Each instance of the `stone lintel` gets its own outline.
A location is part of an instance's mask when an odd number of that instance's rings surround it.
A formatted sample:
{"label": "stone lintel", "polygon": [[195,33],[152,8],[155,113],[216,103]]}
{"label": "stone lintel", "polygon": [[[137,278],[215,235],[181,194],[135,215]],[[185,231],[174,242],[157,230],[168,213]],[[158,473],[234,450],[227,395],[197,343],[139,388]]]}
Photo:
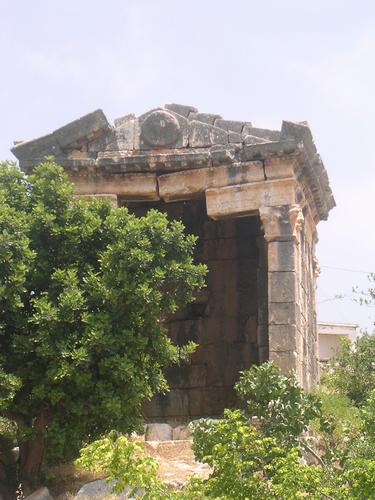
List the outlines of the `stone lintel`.
{"label": "stone lintel", "polygon": [[263,167],[261,162],[252,162],[240,164],[224,165],[216,167],[191,170],[162,175],[158,177],[159,189],[160,197],[166,201],[173,201],[190,199],[195,197],[209,188],[217,188],[230,185],[235,185],[264,180],[264,176]]}
{"label": "stone lintel", "polygon": [[154,201],[159,200],[156,177],[156,174],[110,174],[108,175],[94,175],[73,177],[72,180],[75,185],[75,193],[80,195],[101,194],[115,194],[126,200],[133,201]]}
{"label": "stone lintel", "polygon": [[269,158],[264,160],[265,172],[266,178],[270,180],[272,179],[287,178],[294,176],[298,165],[297,158],[293,157],[275,157]]}
{"label": "stone lintel", "polygon": [[206,189],[206,196],[207,212],[208,216],[216,220],[221,218],[251,215],[258,211],[260,207],[268,207],[295,204],[295,196],[296,182],[295,178],[289,178],[280,180],[264,181],[210,189]]}

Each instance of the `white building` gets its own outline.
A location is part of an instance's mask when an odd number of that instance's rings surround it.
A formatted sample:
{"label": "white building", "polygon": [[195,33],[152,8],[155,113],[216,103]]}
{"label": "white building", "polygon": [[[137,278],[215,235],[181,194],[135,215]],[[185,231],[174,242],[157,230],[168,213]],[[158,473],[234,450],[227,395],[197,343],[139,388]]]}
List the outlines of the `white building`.
{"label": "white building", "polygon": [[357,336],[357,331],[358,325],[350,323],[340,323],[318,322],[318,353],[320,362],[325,362],[327,361],[336,354],[340,346],[340,339],[346,337],[353,343]]}

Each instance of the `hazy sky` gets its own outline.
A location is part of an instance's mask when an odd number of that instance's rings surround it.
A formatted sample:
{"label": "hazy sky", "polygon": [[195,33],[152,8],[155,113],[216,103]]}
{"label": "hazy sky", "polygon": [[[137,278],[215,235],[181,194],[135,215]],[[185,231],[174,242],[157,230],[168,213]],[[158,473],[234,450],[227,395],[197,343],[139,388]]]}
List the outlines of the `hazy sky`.
{"label": "hazy sky", "polygon": [[[14,1],[0,0],[0,111],[0,159],[13,158],[9,150],[13,140],[35,138],[97,108],[102,108],[110,120],[131,112],[138,114],[169,102],[192,104],[202,111],[217,113],[228,119],[250,120],[258,127],[279,128],[283,119],[309,122],[319,151],[327,169],[337,204],[328,221],[319,224],[320,241],[317,250],[322,269],[318,293],[320,319],[341,322],[354,322],[369,327],[371,311],[355,304],[350,298],[352,285],[367,286],[366,272],[375,271],[374,201],[375,183],[375,2],[371,0],[258,1],[248,0],[191,0],[186,2],[167,0]],[[336,294],[346,294],[345,300],[332,300]],[[331,268],[348,269],[365,273],[343,271]]]}

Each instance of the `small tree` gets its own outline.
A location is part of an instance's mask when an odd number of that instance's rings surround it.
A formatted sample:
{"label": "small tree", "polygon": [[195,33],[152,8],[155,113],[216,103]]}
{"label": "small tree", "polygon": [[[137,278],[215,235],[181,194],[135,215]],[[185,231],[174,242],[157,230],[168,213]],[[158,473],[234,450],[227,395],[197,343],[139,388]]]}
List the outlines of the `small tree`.
{"label": "small tree", "polygon": [[115,209],[103,200],[89,201],[73,197],[73,188],[62,168],[50,161],[35,167],[33,174],[28,179],[13,165],[4,162],[0,167],[0,414],[17,423],[20,449],[20,472],[22,481],[28,485],[38,480],[49,433],[66,429],[83,440],[114,428],[126,433],[133,431],[140,424],[142,402],[156,392],[167,390],[167,385],[163,373],[165,367],[180,360],[195,348],[190,344],[182,348],[172,345],[162,320],[192,299],[193,292],[204,285],[205,266],[192,263],[195,236],[185,236],[182,224],[152,210],[145,217],[137,218],[123,208]]}

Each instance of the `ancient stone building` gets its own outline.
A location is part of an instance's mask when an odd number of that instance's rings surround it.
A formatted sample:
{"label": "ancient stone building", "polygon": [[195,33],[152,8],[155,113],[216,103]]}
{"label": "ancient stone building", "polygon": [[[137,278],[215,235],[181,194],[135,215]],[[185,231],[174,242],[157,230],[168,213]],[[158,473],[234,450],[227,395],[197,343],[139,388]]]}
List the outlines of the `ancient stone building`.
{"label": "ancient stone building", "polygon": [[249,122],[229,121],[215,114],[200,113],[194,107],[171,104],[138,117],[130,115],[119,118],[112,127],[101,110],[89,114],[41,138],[16,144],[12,151],[19,160],[21,168],[28,172],[47,155],[52,155],[65,168],[76,187],[76,194],[107,196],[117,205],[126,205],[133,212],[141,215],[151,207],[166,211],[171,218],[181,219],[189,232],[199,235],[196,258],[208,264],[207,289],[197,297],[195,302],[170,320],[169,329],[171,337],[180,345],[190,339],[200,344],[190,364],[171,370],[168,376],[172,388],[169,394],[154,399],[145,411],[152,420],[190,416],[214,415],[234,402],[233,386],[239,371],[253,364],[273,359],[284,371],[294,369],[300,382],[308,388],[317,377],[317,341],[315,299],[317,222],[327,219],[329,211],[335,204],[325,169],[316,149],[308,124],[283,121],[281,130],[258,129]]}

